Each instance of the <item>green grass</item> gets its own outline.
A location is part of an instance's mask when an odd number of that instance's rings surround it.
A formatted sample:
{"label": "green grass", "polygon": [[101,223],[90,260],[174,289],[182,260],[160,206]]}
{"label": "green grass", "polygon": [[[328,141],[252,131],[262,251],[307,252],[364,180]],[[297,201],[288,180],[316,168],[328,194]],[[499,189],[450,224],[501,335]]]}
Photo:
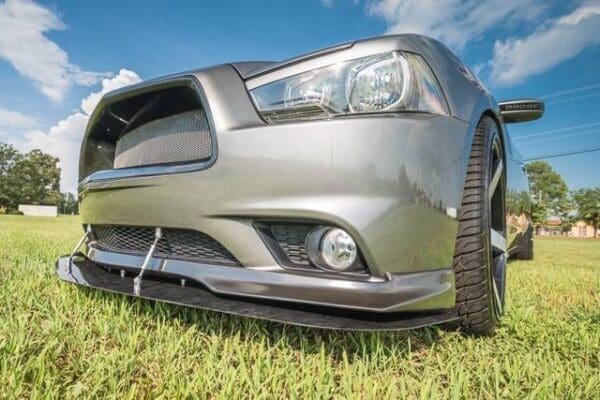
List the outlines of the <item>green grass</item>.
{"label": "green grass", "polygon": [[42,219],[0,216],[0,398],[169,398],[181,397],[204,398],[535,398],[598,398],[600,391],[600,241],[553,239],[536,239],[536,261],[510,263],[508,314],[495,337],[473,338],[435,328],[396,333],[352,333],[299,328],[112,295],[59,282],[54,275],[54,260],[69,251],[82,232],[77,218]]}

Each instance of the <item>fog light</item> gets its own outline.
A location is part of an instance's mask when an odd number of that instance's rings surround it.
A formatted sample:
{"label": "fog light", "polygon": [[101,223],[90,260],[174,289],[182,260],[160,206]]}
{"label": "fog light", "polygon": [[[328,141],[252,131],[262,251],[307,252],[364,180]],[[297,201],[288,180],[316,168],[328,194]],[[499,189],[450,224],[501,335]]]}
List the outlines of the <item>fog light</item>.
{"label": "fog light", "polygon": [[322,237],[320,247],[321,257],[328,267],[336,271],[343,271],[349,268],[355,261],[357,257],[357,247],[355,242],[349,234],[343,230],[338,228],[334,228],[327,231]]}

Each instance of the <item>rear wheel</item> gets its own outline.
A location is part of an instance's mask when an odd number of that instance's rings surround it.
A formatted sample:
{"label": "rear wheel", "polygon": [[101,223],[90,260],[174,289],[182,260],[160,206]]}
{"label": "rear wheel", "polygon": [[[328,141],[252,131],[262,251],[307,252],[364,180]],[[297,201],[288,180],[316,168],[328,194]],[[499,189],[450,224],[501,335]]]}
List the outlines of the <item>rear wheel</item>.
{"label": "rear wheel", "polygon": [[456,278],[456,306],[460,319],[460,327],[464,332],[472,334],[491,334],[495,329],[504,310],[504,304],[506,280],[506,239],[505,202],[505,170],[502,145],[496,124],[490,117],[484,116],[478,124],[472,146],[465,183],[461,208],[459,216],[459,225],[453,266]]}
{"label": "rear wheel", "polygon": [[533,236],[533,228],[534,227],[530,226],[521,238],[518,247],[514,253],[511,257],[515,259],[524,260],[533,260],[534,256],[534,252],[533,245],[534,247]]}

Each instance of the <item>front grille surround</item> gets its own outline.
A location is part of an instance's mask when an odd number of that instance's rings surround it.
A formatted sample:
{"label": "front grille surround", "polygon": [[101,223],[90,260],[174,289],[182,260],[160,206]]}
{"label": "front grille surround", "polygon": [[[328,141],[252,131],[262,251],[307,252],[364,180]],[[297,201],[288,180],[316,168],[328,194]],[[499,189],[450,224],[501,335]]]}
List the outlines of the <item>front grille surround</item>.
{"label": "front grille surround", "polygon": [[[239,261],[222,245],[206,234],[193,230],[170,228],[162,228],[162,237],[158,242],[153,257],[169,259],[177,259],[212,264],[234,266],[240,266]],[[91,246],[105,251],[143,256],[147,254],[154,240],[155,228],[149,227],[139,227],[112,225],[92,225],[92,237]]]}
{"label": "front grille surround", "polygon": [[[103,97],[91,116],[82,145],[79,168],[80,190],[91,182],[147,176],[172,174],[198,171],[208,169],[216,162],[218,150],[216,133],[211,110],[204,89],[196,77],[191,75],[183,75],[163,80],[146,82],[131,87],[108,93]],[[200,133],[186,133],[183,141],[191,142],[190,136],[200,136],[203,145],[191,151],[187,148],[183,155],[164,160],[160,154],[142,162],[129,161],[125,162],[115,160],[121,151],[117,151],[117,142],[135,130],[147,124],[178,115],[184,115],[191,111],[197,113],[203,123],[196,122],[196,126],[207,125],[195,130]],[[179,123],[171,124],[171,130],[177,132]],[[125,141],[120,145],[124,150]]]}

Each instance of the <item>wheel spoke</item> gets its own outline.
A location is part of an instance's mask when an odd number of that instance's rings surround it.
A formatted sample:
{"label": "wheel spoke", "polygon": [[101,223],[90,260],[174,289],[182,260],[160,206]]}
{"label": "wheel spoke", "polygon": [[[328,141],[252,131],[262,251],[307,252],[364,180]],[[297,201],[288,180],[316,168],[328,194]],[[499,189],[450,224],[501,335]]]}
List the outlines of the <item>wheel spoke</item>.
{"label": "wheel spoke", "polygon": [[506,257],[507,241],[505,237],[504,199],[503,192],[504,191],[503,178],[505,174],[501,146],[498,139],[492,144],[491,169],[488,191],[490,231],[490,265],[492,293],[491,294],[497,315],[503,315],[503,310],[505,293],[506,265]]}
{"label": "wheel spoke", "polygon": [[492,261],[492,271],[493,275],[492,280],[492,285],[494,297],[494,302],[497,310],[499,314],[503,314],[503,308],[505,295],[506,273],[506,258],[504,253],[495,257]]}
{"label": "wheel spoke", "polygon": [[499,160],[494,171],[493,176],[490,183],[488,191],[488,197],[491,199],[495,193],[503,173],[503,164],[502,160]]}
{"label": "wheel spoke", "polygon": [[498,312],[499,315],[503,314],[503,310],[502,299],[501,299],[496,279],[492,279],[492,283],[494,295],[494,303]]}
{"label": "wheel spoke", "polygon": [[490,229],[490,239],[493,252],[494,251],[497,253],[504,253],[506,250],[506,240],[503,234],[500,232],[494,229]]}

